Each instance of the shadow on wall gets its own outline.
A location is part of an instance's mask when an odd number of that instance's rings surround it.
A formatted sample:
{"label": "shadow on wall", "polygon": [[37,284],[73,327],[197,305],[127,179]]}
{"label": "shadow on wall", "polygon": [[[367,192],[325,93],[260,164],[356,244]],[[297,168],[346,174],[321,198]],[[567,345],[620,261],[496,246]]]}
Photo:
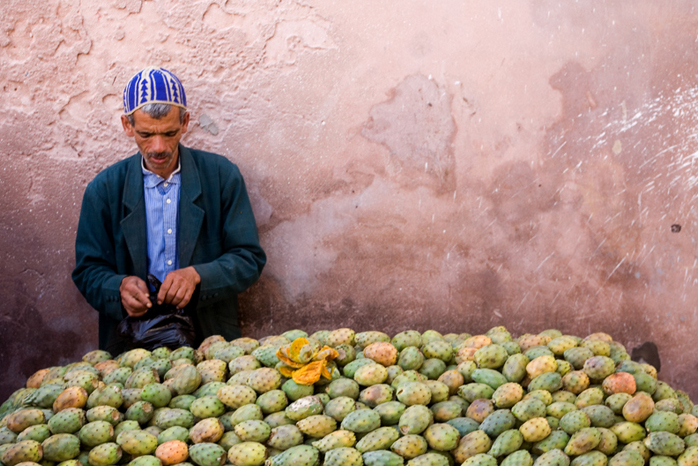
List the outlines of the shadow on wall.
{"label": "shadow on wall", "polygon": [[3,363],[3,373],[0,379],[0,399],[5,400],[14,391],[24,386],[28,378],[38,370],[57,363],[53,358],[77,353],[83,339],[78,332],[55,330],[50,322],[44,322],[44,318],[37,309],[35,298],[28,292],[26,283],[20,278],[0,280],[0,300],[3,304],[0,317],[0,359]]}
{"label": "shadow on wall", "polygon": [[648,341],[631,350],[631,359],[637,362],[650,364],[656,368],[659,373],[661,370],[661,363],[657,346],[654,342]]}

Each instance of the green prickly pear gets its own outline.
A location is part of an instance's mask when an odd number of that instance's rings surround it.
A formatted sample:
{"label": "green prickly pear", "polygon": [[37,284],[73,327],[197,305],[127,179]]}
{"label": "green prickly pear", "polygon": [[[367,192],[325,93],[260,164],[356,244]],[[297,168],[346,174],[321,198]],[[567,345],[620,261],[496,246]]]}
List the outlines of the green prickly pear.
{"label": "green prickly pear", "polygon": [[115,408],[111,406],[103,405],[105,406],[97,406],[88,410],[86,413],[86,420],[89,422],[100,421],[104,421],[108,422],[114,426],[118,425],[123,419],[123,415]]}
{"label": "green prickly pear", "polygon": [[[200,466],[222,466],[225,462],[227,458],[227,452],[220,445],[213,443],[200,443],[189,446],[189,455],[193,462]],[[237,447],[237,445],[232,447],[233,449]]]}
{"label": "green prickly pear", "polygon": [[6,466],[14,466],[20,463],[27,462],[31,462],[38,463],[42,457],[42,448],[40,443],[33,440],[25,440],[13,444],[9,444],[0,456],[0,461]]}
{"label": "green prickly pear", "polygon": [[214,443],[219,441],[223,435],[225,430],[223,423],[217,418],[207,418],[200,421],[190,429],[189,436],[192,442],[195,443],[209,442]]}
{"label": "green prickly pear", "polygon": [[172,398],[172,394],[166,386],[160,383],[151,383],[144,386],[141,395],[142,400],[151,403],[153,407],[157,408],[167,406]]}
{"label": "green prickly pear", "polygon": [[292,403],[286,407],[285,412],[287,417],[295,421],[299,421],[312,415],[320,414],[324,411],[324,406],[321,400],[316,396],[309,396],[300,399]]}
{"label": "green prickly pear", "polygon": [[494,391],[502,385],[508,382],[508,381],[504,375],[497,371],[492,369],[483,369],[477,368],[471,375],[472,379],[477,383],[481,383],[490,386]]}
{"label": "green prickly pear", "polygon": [[255,403],[259,405],[265,415],[270,414],[284,410],[288,404],[288,399],[286,394],[281,390],[270,390],[260,395],[257,399]]}
{"label": "green prickly pear", "polygon": [[46,439],[51,436],[51,432],[47,424],[39,424],[28,427],[19,434],[17,435],[16,442],[27,440],[32,440],[36,441],[40,443]]}
{"label": "green prickly pear", "polygon": [[537,458],[533,465],[534,466],[570,466],[570,459],[562,450],[558,449],[553,449],[544,453]]}
{"label": "green prickly pear", "polygon": [[497,436],[488,453],[491,456],[495,457],[495,458],[508,455],[518,450],[523,443],[524,439],[522,433],[517,429],[511,429],[501,433],[501,434]]}
{"label": "green prickly pear", "polygon": [[591,427],[591,421],[588,415],[583,411],[575,410],[567,413],[560,418],[559,427],[567,433],[567,434],[572,435],[583,428]]}
{"label": "green prickly pear", "polygon": [[378,450],[376,451],[370,451],[362,454],[364,466],[400,466],[404,465],[404,458],[391,451],[385,450]]}
{"label": "green prickly pear", "polygon": [[299,428],[295,425],[283,425],[271,429],[270,435],[267,441],[267,445],[278,450],[286,450],[291,447],[299,445],[303,443],[303,435]]}
{"label": "green prickly pear", "polygon": [[124,452],[135,456],[148,455],[154,453],[158,445],[158,441],[157,436],[142,430],[129,430],[121,433],[117,436],[116,441]]}
{"label": "green prickly pear", "polygon": [[132,405],[126,410],[125,417],[128,420],[132,420],[137,422],[142,425],[147,423],[153,418],[154,414],[154,409],[153,405],[149,402],[145,401],[138,401]]}
{"label": "green prickly pear", "polygon": [[71,434],[77,432],[85,424],[86,418],[85,413],[82,409],[76,408],[66,408],[51,418],[48,422],[48,426],[53,434],[64,433],[69,433]]}
{"label": "green prickly pear", "polygon": [[227,456],[229,461],[235,466],[258,466],[263,464],[268,455],[266,447],[260,443],[254,442],[243,442],[232,446],[229,450]]}
{"label": "green prickly pear", "polygon": [[462,466],[497,466],[497,462],[496,458],[486,454],[478,454],[469,458],[464,461]]}
{"label": "green prickly pear", "polygon": [[41,409],[31,408],[21,409],[9,415],[6,421],[6,427],[15,433],[19,433],[31,426],[43,424],[45,421],[45,417],[43,412]]}
{"label": "green prickly pear", "polygon": [[501,461],[501,466],[533,466],[533,460],[530,453],[526,450],[519,450],[509,455]]}
{"label": "green prickly pear", "polygon": [[608,428],[616,423],[615,415],[611,409],[604,405],[594,405],[585,407],[580,410],[588,415],[591,422],[591,427],[601,427]]}
{"label": "green prickly pear", "polygon": [[408,434],[401,437],[392,444],[391,449],[394,452],[407,459],[412,459],[427,452],[428,445],[424,437],[418,435]]}
{"label": "green prickly pear", "polygon": [[115,441],[114,426],[106,421],[94,421],[86,424],[82,427],[78,433],[78,437],[82,443],[84,445],[91,448],[101,444]]}
{"label": "green prickly pear", "polygon": [[42,443],[43,455],[43,459],[46,460],[56,462],[61,462],[73,459],[79,457],[81,442],[75,435],[69,434],[57,434],[48,438]]}
{"label": "green prickly pear", "polygon": [[484,431],[493,438],[510,429],[513,429],[516,424],[516,419],[509,409],[502,409],[494,412],[485,418],[485,419],[480,425],[480,429]]}
{"label": "green prickly pear", "polygon": [[514,354],[509,357],[504,364],[501,370],[507,381],[512,382],[519,383],[527,376],[526,367],[530,361],[528,357],[520,353],[518,354]]}
{"label": "green prickly pear", "polygon": [[316,466],[319,462],[319,451],[311,445],[299,445],[290,448],[278,455],[269,458],[265,463],[266,466]]}
{"label": "green prickly pear", "polygon": [[574,458],[571,463],[571,466],[599,466],[606,465],[608,460],[607,455],[600,451],[594,450],[582,454]]}
{"label": "green prickly pear", "polygon": [[255,442],[262,443],[268,440],[272,430],[268,424],[261,420],[247,420],[235,425],[234,430],[235,434],[244,442]]}
{"label": "green prickly pear", "polygon": [[401,416],[398,423],[400,432],[404,435],[411,434],[421,434],[433,421],[433,412],[425,406],[421,405],[407,407]]}
{"label": "green prickly pear", "polygon": [[656,411],[648,417],[644,423],[645,429],[649,432],[663,431],[670,432],[674,434],[678,434],[680,428],[679,423],[679,417],[676,413],[667,411]]}
{"label": "green prickly pear", "polygon": [[380,415],[375,411],[367,409],[362,409],[351,412],[347,415],[341,423],[341,428],[344,430],[348,430],[357,433],[366,433],[374,430],[380,427]]}
{"label": "green prickly pear", "polygon": [[[427,442],[430,448],[439,451],[451,451],[457,447],[460,439],[460,434],[456,428],[448,424],[442,423],[437,423],[430,426],[424,431],[423,435]],[[516,431],[519,436],[522,435]]]}
{"label": "green prickly pear", "polygon": [[[328,395],[333,399],[341,397],[347,397],[357,401],[360,394],[360,389],[359,385],[355,380],[347,378],[340,378],[334,380],[328,385],[327,390]],[[312,389],[310,394],[312,396]]]}
{"label": "green prickly pear", "polygon": [[356,437],[354,432],[340,429],[329,434],[319,440],[312,442],[312,446],[324,453],[332,449],[342,447],[353,447],[356,443]]}
{"label": "green prickly pear", "polygon": [[353,448],[347,447],[342,447],[331,450],[325,454],[324,462],[323,464],[327,466],[363,466],[363,460],[360,452]]}
{"label": "green prickly pear", "polygon": [[688,446],[685,450],[677,459],[677,463],[681,466],[686,466],[698,464],[698,446]]}
{"label": "green prickly pear", "polygon": [[626,444],[644,439],[646,432],[643,426],[637,423],[625,421],[627,422],[620,422],[614,425],[609,428],[618,438],[619,441]]}
{"label": "green prickly pear", "polygon": [[208,396],[204,396],[192,402],[190,410],[193,415],[199,418],[217,417],[223,415],[226,410],[225,405],[215,396]]}
{"label": "green prickly pear", "polygon": [[116,443],[110,442],[108,443],[102,444],[95,447],[90,450],[88,460],[90,466],[110,466],[118,463],[122,456],[122,450]]}
{"label": "green prickly pear", "polygon": [[645,466],[645,461],[641,454],[634,450],[624,450],[617,453],[608,460],[608,466]]}
{"label": "green prickly pear", "polygon": [[313,438],[321,438],[337,429],[337,421],[332,417],[320,414],[321,415],[313,415],[301,420],[296,423],[297,427],[307,436]]}
{"label": "green prickly pear", "polygon": [[478,454],[485,453],[490,450],[492,443],[491,439],[484,431],[476,430],[462,437],[457,447],[452,452],[453,455],[456,462],[462,463],[469,458]]}
{"label": "green prickly pear", "polygon": [[676,435],[669,432],[659,431],[657,432],[650,432],[644,440],[645,444],[649,450],[658,455],[671,456],[675,457],[683,453],[685,446],[684,441]]}
{"label": "green prickly pear", "polygon": [[364,453],[371,451],[389,449],[392,444],[401,436],[398,430],[393,427],[381,427],[368,433],[357,442],[355,447],[359,452]]}
{"label": "green prickly pear", "polygon": [[601,435],[598,429],[590,427],[588,428],[583,428],[573,434],[564,450],[567,455],[578,456],[592,450],[597,447],[601,440]]}

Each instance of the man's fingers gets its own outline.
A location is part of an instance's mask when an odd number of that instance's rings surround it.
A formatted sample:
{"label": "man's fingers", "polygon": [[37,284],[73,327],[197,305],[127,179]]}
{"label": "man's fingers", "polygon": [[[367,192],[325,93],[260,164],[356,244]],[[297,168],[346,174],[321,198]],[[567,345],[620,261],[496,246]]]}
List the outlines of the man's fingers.
{"label": "man's fingers", "polygon": [[137,299],[134,296],[126,294],[127,295],[122,296],[122,303],[125,309],[129,315],[136,317],[142,315],[147,311],[147,307],[145,306]]}
{"label": "man's fingers", "polygon": [[193,294],[193,289],[188,289],[185,294],[183,299],[178,303],[177,307],[178,309],[182,309],[188,305],[190,301]]}
{"label": "man's fingers", "polygon": [[188,290],[186,283],[182,283],[182,286],[178,290],[171,302],[171,303],[179,309],[185,306],[186,304],[182,304],[187,294]]}
{"label": "man's fingers", "polygon": [[171,276],[169,274],[165,280],[162,284],[158,293],[157,298],[157,303],[160,304],[165,303],[169,303],[168,295],[174,284]]}
{"label": "man's fingers", "polygon": [[150,301],[149,296],[147,293],[141,292],[137,292],[132,295],[135,300],[141,305],[146,308],[148,308],[152,305]]}
{"label": "man's fingers", "polygon": [[188,268],[176,270],[167,275],[162,285],[158,294],[158,304],[166,303],[174,305],[180,309],[184,307],[189,303],[197,285],[200,281],[200,277],[194,268],[188,266]]}
{"label": "man's fingers", "polygon": [[173,280],[171,285],[167,291],[164,297],[164,302],[168,304],[175,304],[173,301],[177,295],[179,290],[182,285],[180,281],[177,280]]}
{"label": "man's fingers", "polygon": [[120,288],[121,301],[128,314],[134,316],[143,315],[151,305],[147,291],[147,286],[144,281],[137,277],[133,276],[130,276],[123,279]]}

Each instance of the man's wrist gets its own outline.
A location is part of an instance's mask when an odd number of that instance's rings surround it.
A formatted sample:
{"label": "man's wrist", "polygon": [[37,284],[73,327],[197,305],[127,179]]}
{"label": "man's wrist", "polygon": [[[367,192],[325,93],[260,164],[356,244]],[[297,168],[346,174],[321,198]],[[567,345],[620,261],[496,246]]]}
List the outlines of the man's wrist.
{"label": "man's wrist", "polygon": [[195,266],[191,266],[187,268],[189,268],[193,278],[194,278],[194,284],[197,285],[201,283],[201,277],[197,270],[193,267]]}

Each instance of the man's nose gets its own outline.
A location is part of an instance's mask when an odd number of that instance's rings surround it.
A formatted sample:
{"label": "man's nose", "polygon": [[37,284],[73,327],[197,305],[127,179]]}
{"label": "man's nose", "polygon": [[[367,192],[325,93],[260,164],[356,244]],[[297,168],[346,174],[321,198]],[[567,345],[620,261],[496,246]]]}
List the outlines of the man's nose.
{"label": "man's nose", "polygon": [[152,144],[151,151],[156,152],[163,152],[167,150],[167,147],[166,142],[164,136],[159,135],[155,135],[152,141]]}

